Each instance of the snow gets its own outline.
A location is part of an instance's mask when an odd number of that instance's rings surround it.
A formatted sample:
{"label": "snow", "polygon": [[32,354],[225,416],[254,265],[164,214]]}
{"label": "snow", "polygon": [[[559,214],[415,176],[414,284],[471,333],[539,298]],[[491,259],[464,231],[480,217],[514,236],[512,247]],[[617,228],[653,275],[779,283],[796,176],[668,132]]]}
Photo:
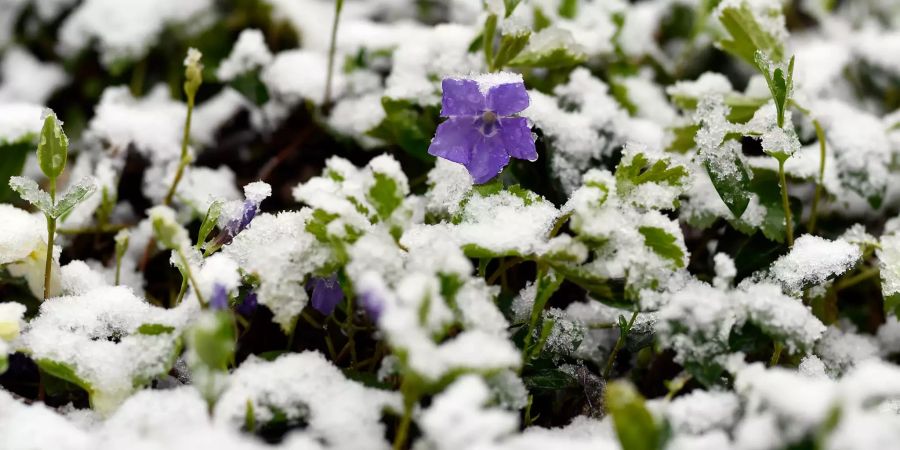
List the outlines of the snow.
{"label": "snow", "polygon": [[14,103],[0,102],[0,143],[15,143],[27,140],[36,140],[37,135],[40,131],[43,123],[42,117],[43,111],[42,107],[36,104],[13,102]]}
{"label": "snow", "polygon": [[[645,404],[669,435],[666,448],[768,450],[815,444],[825,449],[893,448],[900,439],[900,323],[890,307],[900,293],[900,219],[890,217],[900,204],[898,111],[890,88],[900,72],[896,8],[890,1],[840,2],[830,11],[810,0],[799,6],[810,18],[788,34],[782,0],[722,0],[706,26],[673,34],[670,22],[684,9],[704,7],[698,0],[579,2],[572,18],[553,0],[522,2],[512,17],[498,17],[500,34],[524,34],[545,18],[550,25],[533,33],[524,54],[564,49],[589,61],[571,68],[504,67],[488,75],[481,48],[468,49],[482,30],[487,10],[503,15],[504,2],[375,0],[346,1],[337,34],[331,104],[322,110],[335,2],[328,0],[266,0],[272,19],[223,9],[212,0],[83,0],[0,0],[0,144],[36,145],[45,103],[58,107],[72,138],[68,171],[60,179],[58,192],[89,175],[116,201],[106,223],[97,194],[63,217],[50,260],[52,299],[42,298],[47,244],[45,219],[19,198],[0,206],[0,291],[0,368],[19,383],[25,358],[81,386],[90,399],[52,408],[21,388],[0,391],[0,448],[388,449],[406,395],[415,394],[409,449],[618,449],[615,429],[600,407],[601,371],[619,337],[616,320],[639,312],[618,368],[646,388],[645,371],[658,370],[658,354],[673,359],[694,381],[669,399],[651,395]],[[531,104],[522,114],[535,132],[539,162],[508,167],[502,187],[476,186],[461,165],[398,152],[398,139],[430,127],[445,77],[476,79],[482,93],[505,83],[526,83]],[[806,208],[796,222],[803,233],[822,161],[811,118],[824,126],[826,155],[817,234],[799,234],[790,248],[766,241],[763,228],[773,204],[769,193],[752,193],[742,217],[733,217],[706,171],[736,182],[735,156],[758,174],[779,167],[772,154],[785,154],[791,194]],[[712,50],[722,30],[716,19],[724,8],[744,6],[796,58],[795,85],[784,127],[778,128],[767,82],[749,65]],[[147,276],[139,270],[147,246],[171,236],[206,299],[221,285],[232,302],[252,291],[264,310],[225,321],[233,311],[204,311],[195,292],[168,310],[165,287],[178,287],[177,270]],[[188,163],[171,206],[160,207],[181,159],[186,107],[181,96],[182,49],[190,44],[203,49],[209,66],[189,134]],[[522,359],[520,327],[531,318],[537,292],[535,267],[567,277],[539,318],[554,322],[537,361]],[[326,332],[298,318],[308,305],[308,281],[336,273],[357,312],[345,323],[343,310],[324,321]],[[197,227],[213,201],[223,201],[220,229],[247,207],[268,201],[249,226],[209,257],[193,245]],[[305,124],[284,122],[307,113],[319,128],[297,148],[302,170],[288,173],[292,183],[255,181],[259,166]],[[197,363],[195,332],[212,326],[239,330],[235,362],[210,374]],[[529,377],[544,368],[571,375],[578,385],[557,396],[571,424],[553,429],[521,422],[560,423]],[[641,182],[615,174],[640,156],[652,164],[684,168],[680,182]],[[384,98],[423,109],[399,136],[368,136],[386,117]],[[228,84],[245,75],[260,78],[271,97],[260,106]],[[251,337],[279,329],[293,338],[294,351],[261,355],[281,344]],[[16,183],[47,187],[33,155]],[[667,152],[676,134],[697,125],[695,148]],[[728,121],[730,112],[765,102],[747,124]],[[117,230],[130,236],[115,287]],[[290,429],[273,444],[267,428],[284,417]],[[341,350],[352,322],[360,356]],[[333,337],[340,359],[321,353],[323,332]],[[767,368],[773,342],[785,345],[779,364]],[[770,155],[744,155],[752,138]],[[849,278],[874,272],[853,288],[841,289]],[[192,48],[184,64],[200,65],[200,53]],[[179,266],[182,258],[166,250],[161,257]],[[386,180],[396,192],[372,192]],[[49,405],[61,401],[45,383]],[[76,235],[72,228],[110,228]]]}
{"label": "snow", "polygon": [[473,448],[490,443],[505,435],[512,433],[518,426],[518,416],[511,412],[485,407],[489,397],[489,390],[484,381],[472,374],[460,378],[448,387],[441,395],[437,396],[429,408],[423,412],[419,423],[427,440],[436,448],[445,449]]}
{"label": "snow", "polygon": [[263,34],[259,29],[246,29],[241,32],[228,57],[222,61],[217,70],[216,75],[221,81],[231,81],[239,76],[268,65],[272,61],[273,57],[265,42]]}
{"label": "snow", "polygon": [[796,292],[809,285],[823,283],[830,277],[840,275],[848,271],[858,262],[862,255],[862,251],[858,246],[840,239],[832,241],[816,236],[806,234],[796,238],[793,246],[788,254],[781,257],[772,264],[772,274],[788,291]]}
{"label": "snow", "polygon": [[825,365],[827,372],[833,375],[841,374],[860,363],[868,359],[877,358],[879,354],[879,349],[876,338],[871,336],[858,334],[852,331],[844,331],[832,325],[826,331],[817,344],[815,350]]}
{"label": "snow", "polygon": [[434,167],[428,174],[428,182],[429,188],[426,194],[427,206],[428,211],[439,216],[453,216],[459,213],[463,205],[464,200],[472,189],[473,179],[464,166],[442,159],[438,159]]}
{"label": "snow", "polygon": [[236,261],[244,273],[259,276],[260,284],[257,291],[259,303],[269,308],[274,314],[274,320],[286,331],[292,327],[293,321],[308,302],[308,295],[303,287],[306,276],[317,270],[329,261],[331,257],[330,251],[321,244],[311,235],[305,231],[305,224],[309,220],[311,211],[305,210],[300,212],[282,212],[277,215],[269,214],[260,214],[254,219],[249,228],[237,235],[232,243],[223,248],[224,253]]}
{"label": "snow", "polygon": [[881,238],[881,248],[876,251],[879,261],[880,275],[882,282],[882,292],[885,297],[900,294],[900,233],[895,233],[886,235]]}
{"label": "snow", "polygon": [[[323,102],[326,82],[327,60],[325,54],[302,49],[279,52],[269,65],[264,68],[261,74],[261,79],[268,90],[271,97],[279,102],[289,106],[293,106],[303,100],[307,100],[317,105]],[[332,98],[339,98],[345,88],[345,77],[340,70],[335,70],[332,81]],[[298,76],[301,72],[304,76]]]}
{"label": "snow", "polygon": [[380,421],[383,408],[400,409],[398,394],[369,388],[345,378],[341,371],[317,352],[305,352],[282,356],[270,362],[255,358],[247,360],[229,376],[228,386],[217,402],[213,412],[217,422],[238,429],[245,424],[248,403],[252,404],[257,423],[263,424],[272,420],[277,412],[284,414],[288,420],[303,420],[307,425],[303,433],[306,437],[326,443],[334,448],[372,450],[389,448],[388,442],[384,439],[385,429]]}
{"label": "snow", "polygon": [[528,255],[541,251],[547,241],[548,235],[559,213],[552,204],[540,198],[534,199],[527,202],[520,197],[507,191],[503,191],[494,195],[484,196],[476,193],[470,196],[460,212],[460,219],[458,224],[445,223],[434,225],[417,225],[406,232],[401,240],[404,246],[415,246],[417,242],[435,240],[437,236],[448,237],[460,246],[470,246],[477,249],[484,249],[496,255]]}
{"label": "snow", "polygon": [[470,74],[471,75],[458,79],[469,79],[476,82],[481,93],[485,96],[492,88],[506,84],[523,84],[524,82],[522,75],[514,72],[491,72],[493,73]]}
{"label": "snow", "polygon": [[230,88],[225,88],[213,97],[198,105],[194,109],[190,134],[193,143],[206,147],[210,147],[215,143],[216,135],[222,126],[244,109],[248,108],[248,101],[236,91]]}
{"label": "snow", "polygon": [[175,336],[171,333],[152,335],[141,334],[138,330],[142,324],[160,324],[178,328],[183,322],[183,311],[188,311],[189,302],[182,309],[166,310],[150,306],[125,287],[102,287],[77,296],[63,296],[42,304],[39,316],[30,322],[28,329],[22,336],[22,346],[38,361],[49,361],[69,365],[76,376],[88,384],[94,406],[100,413],[110,413],[135,390],[135,380],[148,380],[167,371],[166,367],[176,348]]}
{"label": "snow", "polygon": [[64,55],[73,56],[79,51],[96,42],[103,63],[108,66],[123,60],[138,60],[143,58],[168,25],[183,25],[190,31],[196,33],[205,29],[200,18],[207,14],[213,3],[209,0],[137,0],[130,2],[128,8],[122,8],[118,0],[87,0],[76,8],[63,22],[60,29],[60,50]]}
{"label": "snow", "polygon": [[150,91],[145,97],[138,99],[133,97],[126,87],[108,87],[103,93],[88,126],[85,139],[98,145],[116,151],[125,151],[131,146],[143,156],[156,164],[161,164],[178,159],[180,155],[186,105],[169,99],[168,90],[161,85]]}
{"label": "snow", "polygon": [[18,47],[13,47],[5,50],[0,65],[0,103],[11,103],[16,102],[44,104],[53,93],[69,82],[69,78],[65,71],[58,64],[41,62],[26,50]]}
{"label": "snow", "polygon": [[3,219],[0,223],[0,264],[8,264],[26,257],[37,249],[43,243],[46,250],[46,227],[42,224],[43,220],[37,216],[8,204],[1,204],[0,209],[0,215]]}

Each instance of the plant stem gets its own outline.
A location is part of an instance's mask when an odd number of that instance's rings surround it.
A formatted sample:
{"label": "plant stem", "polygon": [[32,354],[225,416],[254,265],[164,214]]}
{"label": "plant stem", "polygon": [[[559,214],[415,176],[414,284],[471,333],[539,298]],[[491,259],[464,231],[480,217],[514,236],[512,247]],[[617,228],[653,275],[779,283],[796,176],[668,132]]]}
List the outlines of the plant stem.
{"label": "plant stem", "polygon": [[56,219],[47,216],[48,239],[48,243],[46,256],[44,280],[43,300],[47,300],[50,295],[51,276],[52,270],[53,248],[56,224]]}
{"label": "plant stem", "polygon": [[189,161],[188,146],[192,117],[192,113],[194,106],[194,95],[187,94],[187,111],[183,135],[181,150],[181,155],[174,179],[166,195],[163,200],[162,204],[168,206],[171,202],[175,194],[178,185],[183,175],[184,170]]}
{"label": "plant stem", "polygon": [[784,167],[785,161],[780,159],[779,160],[779,175],[781,187],[782,200],[786,223],[786,238],[789,247],[793,245],[793,223],[788,194],[788,190]]}
{"label": "plant stem", "polygon": [[869,279],[879,275],[880,271],[878,267],[872,267],[861,271],[857,274],[851,277],[842,280],[834,285],[834,291],[840,291],[849,288]]}
{"label": "plant stem", "polygon": [[824,132],[818,120],[814,119],[812,121],[815,128],[820,150],[820,161],[818,179],[816,184],[814,197],[809,222],[807,229],[808,233],[813,234],[815,230],[817,222],[818,205],[821,197],[823,187],[826,159],[826,144]]}
{"label": "plant stem", "polygon": [[188,279],[183,277],[179,292],[176,298],[175,302],[173,306],[176,306],[180,304],[186,292],[188,283]]}
{"label": "plant stem", "polygon": [[780,356],[783,350],[783,344],[780,342],[775,342],[774,348],[772,356],[770,360],[769,366],[772,367],[776,366],[779,362]]}
{"label": "plant stem", "polygon": [[519,257],[506,258],[495,271],[487,280],[487,284],[491,285],[495,283],[498,278],[503,274],[510,268],[524,261]]}
{"label": "plant stem", "polygon": [[408,380],[404,379],[403,384],[400,389],[403,394],[404,408],[403,415],[397,429],[397,433],[394,440],[393,445],[393,450],[400,450],[406,447],[406,443],[412,419],[413,410],[418,400],[418,395],[412,391]]}
{"label": "plant stem", "polygon": [[614,347],[609,356],[603,372],[603,378],[608,379],[618,353],[624,345],[625,340],[637,317],[639,312],[635,310],[626,327],[622,329]]}
{"label": "plant stem", "polygon": [[[48,234],[47,251],[46,255],[44,281],[43,298],[45,300],[49,299],[50,293],[53,252],[56,224],[56,218],[46,214]],[[51,177],[49,181],[49,186],[51,201],[55,206],[56,184],[56,179]]]}
{"label": "plant stem", "polygon": [[115,281],[114,285],[118,286],[120,283],[121,266],[122,258],[120,257],[116,257]]}
{"label": "plant stem", "polygon": [[207,303],[203,296],[201,292],[200,287],[193,274],[187,259],[181,249],[177,249],[176,251],[185,269],[184,269],[192,286],[201,305],[207,305]]}
{"label": "plant stem", "polygon": [[328,63],[324,96],[323,102],[323,106],[329,105],[331,101],[332,89],[332,84],[334,68],[334,62],[336,50],[336,41],[339,22],[339,18],[343,4],[343,0],[336,0],[335,5],[335,13],[331,32],[328,59]]}

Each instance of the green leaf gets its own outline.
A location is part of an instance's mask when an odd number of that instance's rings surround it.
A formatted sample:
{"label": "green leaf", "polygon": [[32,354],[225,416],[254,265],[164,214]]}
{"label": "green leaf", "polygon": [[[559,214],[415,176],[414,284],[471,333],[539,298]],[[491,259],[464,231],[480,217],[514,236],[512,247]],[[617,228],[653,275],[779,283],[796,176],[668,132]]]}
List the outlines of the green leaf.
{"label": "green leaf", "polygon": [[0,180],[8,180],[0,186],[0,202],[8,202],[12,200],[13,191],[8,184],[11,177],[20,175],[23,169],[28,154],[32,147],[31,140],[22,140],[12,143],[4,143],[0,144],[0,171]]}
{"label": "green leaf", "polygon": [[96,180],[91,177],[85,177],[73,185],[68,189],[54,206],[52,210],[51,217],[56,218],[62,217],[71,211],[72,209],[97,190]]}
{"label": "green leaf", "polygon": [[230,86],[256,105],[260,106],[266,103],[270,97],[267,88],[260,78],[260,70],[254,70],[254,71],[242,73],[229,82]]}
{"label": "green leaf", "polygon": [[684,181],[688,174],[687,169],[681,165],[674,165],[666,158],[659,159],[651,165],[647,157],[642,153],[637,153],[628,161],[623,160],[617,167],[615,174],[617,190],[620,196],[627,196],[636,186],[646,183],[652,183],[667,184],[673,186],[682,186]]}
{"label": "green leaf", "polygon": [[167,325],[159,324],[143,324],[137,329],[137,333],[145,335],[157,335],[169,333],[175,331],[175,328]]}
{"label": "green leaf", "polygon": [[775,61],[782,61],[784,53],[783,43],[773,35],[764,30],[762,26],[758,23],[752,11],[747,3],[743,2],[738,6],[732,6],[722,9],[719,19],[730,36],[730,39],[721,39],[717,44],[721,49],[742,59],[753,66],[756,66],[756,52],[759,51],[769,56]]}
{"label": "green leaf", "polygon": [[234,330],[230,313],[223,311],[209,312],[209,313],[198,321],[188,332],[188,343],[193,352],[198,358],[200,363],[213,370],[226,370],[230,361],[232,361],[235,351]]}
{"label": "green leaf", "polygon": [[569,388],[578,387],[577,381],[569,374],[558,369],[552,368],[546,368],[523,376],[523,382],[527,388],[532,389],[556,391]]}
{"label": "green leaf", "polygon": [[578,0],[562,0],[559,5],[558,12],[561,17],[569,19],[573,19],[576,17],[578,8]]}
{"label": "green leaf", "polygon": [[223,201],[216,200],[211,203],[199,229],[197,240],[197,245],[201,246],[205,243],[208,236],[216,226],[222,211]]}
{"label": "green leaf", "polygon": [[497,27],[498,17],[494,14],[490,14],[485,20],[482,45],[485,57],[486,66],[490,68],[494,66],[494,51],[493,53],[494,45],[494,39]]}
{"label": "green leaf", "polygon": [[685,126],[670,128],[670,130],[674,136],[674,138],[666,150],[672,152],[682,154],[686,153],[695,147],[695,137],[700,128],[699,125],[692,124]]}
{"label": "green leaf", "polygon": [[440,107],[434,106],[424,106],[413,104],[411,100],[382,97],[382,103],[385,113],[385,117],[380,124],[367,132],[368,135],[399,146],[408,154],[422,161],[432,162],[435,158],[428,154],[427,150],[437,127],[437,119]]}
{"label": "green leaf", "polygon": [[787,82],[784,76],[783,70],[780,68],[775,68],[773,76],[773,87],[772,85],[773,97],[777,112],[777,122],[780,128],[784,126],[784,111],[788,94],[787,89]]}
{"label": "green leaf", "polygon": [[[771,99],[768,97],[754,97],[745,95],[741,93],[729,93],[724,96],[723,100],[730,110],[727,119],[733,123],[745,123],[751,119],[759,108],[766,104]],[[698,98],[681,95],[672,95],[671,99],[674,104],[680,108],[686,110],[696,110],[699,100]]]}
{"label": "green leaf", "polygon": [[520,4],[522,0],[504,0],[505,12],[505,17],[509,17],[514,11],[519,4]]}
{"label": "green leaf", "polygon": [[615,431],[623,450],[657,450],[663,448],[663,433],[646,406],[643,398],[637,391],[633,385],[627,381],[620,380],[611,382],[607,386],[605,394],[605,405],[612,418]]}
{"label": "green leaf", "polygon": [[543,30],[547,28],[552,24],[551,20],[543,11],[540,6],[534,4],[533,23],[533,28],[535,32]]}
{"label": "green leaf", "polygon": [[51,179],[57,178],[65,169],[67,156],[68,140],[55,114],[51,111],[47,115],[44,120],[37,151],[38,162],[41,169],[46,176]]}
{"label": "green leaf", "polygon": [[884,296],[884,311],[886,315],[892,314],[900,320],[900,292]]}
{"label": "green leaf", "polygon": [[556,28],[547,28],[531,36],[528,47],[515,58],[510,61],[508,65],[519,67],[555,69],[573,67],[586,61],[587,56],[574,40],[570,32]]}
{"label": "green leaf", "polygon": [[403,200],[403,196],[396,181],[383,173],[374,173],[375,183],[369,190],[367,197],[370,203],[374,206],[379,217],[382,221],[388,219],[396,208],[399,207]]}
{"label": "green leaf", "polygon": [[684,253],[677,242],[677,238],[662,228],[644,226],[637,229],[644,237],[645,245],[650,248],[661,257],[669,260],[673,262],[676,268],[680,268],[684,267]]}
{"label": "green leaf", "polygon": [[65,363],[46,359],[38,359],[35,362],[42,371],[52,376],[74,384],[87,391],[90,396],[94,390],[92,385],[78,376],[73,366]]}
{"label": "green leaf", "polygon": [[10,177],[9,184],[10,188],[17,193],[21,198],[34,206],[47,215],[51,216],[53,212],[53,202],[49,194],[41,189],[35,181],[29,178],[18,176]]}
{"label": "green leaf", "polygon": [[716,162],[709,159],[704,160],[704,166],[714,186],[720,197],[735,217],[739,219],[749,205],[750,197],[750,171],[736,151],[729,151],[726,145],[726,154],[718,156]]}
{"label": "green leaf", "polygon": [[517,57],[528,44],[531,34],[529,30],[520,33],[506,34],[502,36],[499,49],[493,61],[493,68],[499,70],[508,65],[510,61]]}
{"label": "green leaf", "polygon": [[786,224],[784,210],[781,197],[780,186],[777,173],[770,170],[756,170],[750,184],[750,190],[758,196],[760,204],[767,211],[760,228],[766,238],[780,243],[785,241],[786,237]]}
{"label": "green leaf", "polygon": [[315,209],[312,214],[312,218],[307,222],[306,231],[312,234],[319,241],[325,243],[330,242],[327,227],[329,223],[338,217],[338,215],[329,213],[320,209]]}

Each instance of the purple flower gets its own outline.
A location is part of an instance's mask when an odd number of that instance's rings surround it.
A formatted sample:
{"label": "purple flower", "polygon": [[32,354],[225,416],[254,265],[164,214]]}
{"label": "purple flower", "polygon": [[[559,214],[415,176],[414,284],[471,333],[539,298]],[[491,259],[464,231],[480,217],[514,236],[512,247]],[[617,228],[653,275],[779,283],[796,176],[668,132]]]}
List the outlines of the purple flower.
{"label": "purple flower", "polygon": [[513,115],[529,107],[529,98],[521,78],[510,74],[484,75],[481,80],[445,78],[442,83],[443,94],[441,115],[449,119],[439,125],[427,153],[464,165],[476,183],[484,183],[495,177],[508,164],[510,157],[532,161],[538,157],[527,119]]}
{"label": "purple flower", "polygon": [[324,315],[330,315],[343,298],[343,292],[337,279],[337,275],[334,274],[326,278],[316,277],[311,279],[309,283],[312,287],[313,292],[311,301],[312,307]]}
{"label": "purple flower", "polygon": [[209,305],[211,309],[218,310],[223,310],[228,308],[228,295],[227,290],[224,285],[218,283],[214,283],[212,291],[212,295],[209,301]]}
{"label": "purple flower", "polygon": [[256,309],[258,304],[258,301],[256,292],[249,292],[241,304],[237,307],[237,311],[241,314],[247,317],[251,316]]}

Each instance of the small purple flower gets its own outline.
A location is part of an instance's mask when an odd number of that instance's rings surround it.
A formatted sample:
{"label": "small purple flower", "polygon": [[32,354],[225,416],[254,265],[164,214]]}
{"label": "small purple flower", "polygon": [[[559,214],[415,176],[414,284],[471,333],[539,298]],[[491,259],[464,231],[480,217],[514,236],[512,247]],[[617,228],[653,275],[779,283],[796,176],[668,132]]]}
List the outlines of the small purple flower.
{"label": "small purple flower", "polygon": [[495,177],[508,164],[510,157],[532,161],[538,157],[532,135],[526,118],[514,116],[528,107],[529,97],[520,76],[509,74],[482,75],[479,80],[446,78],[442,83],[443,94],[441,116],[449,118],[439,125],[427,153],[464,165],[476,183],[484,183]]}
{"label": "small purple flower", "polygon": [[228,308],[228,294],[227,290],[224,285],[218,283],[214,283],[212,291],[212,295],[209,301],[209,305],[211,309],[218,310],[223,310]]}
{"label": "small purple flower", "polygon": [[312,287],[312,297],[311,301],[312,307],[324,315],[330,315],[344,296],[336,274],[334,274],[326,278],[316,277],[311,279],[308,285]]}
{"label": "small purple flower", "polygon": [[258,304],[258,300],[256,292],[250,292],[244,299],[242,303],[237,307],[237,311],[244,316],[247,317],[251,316],[256,309]]}

